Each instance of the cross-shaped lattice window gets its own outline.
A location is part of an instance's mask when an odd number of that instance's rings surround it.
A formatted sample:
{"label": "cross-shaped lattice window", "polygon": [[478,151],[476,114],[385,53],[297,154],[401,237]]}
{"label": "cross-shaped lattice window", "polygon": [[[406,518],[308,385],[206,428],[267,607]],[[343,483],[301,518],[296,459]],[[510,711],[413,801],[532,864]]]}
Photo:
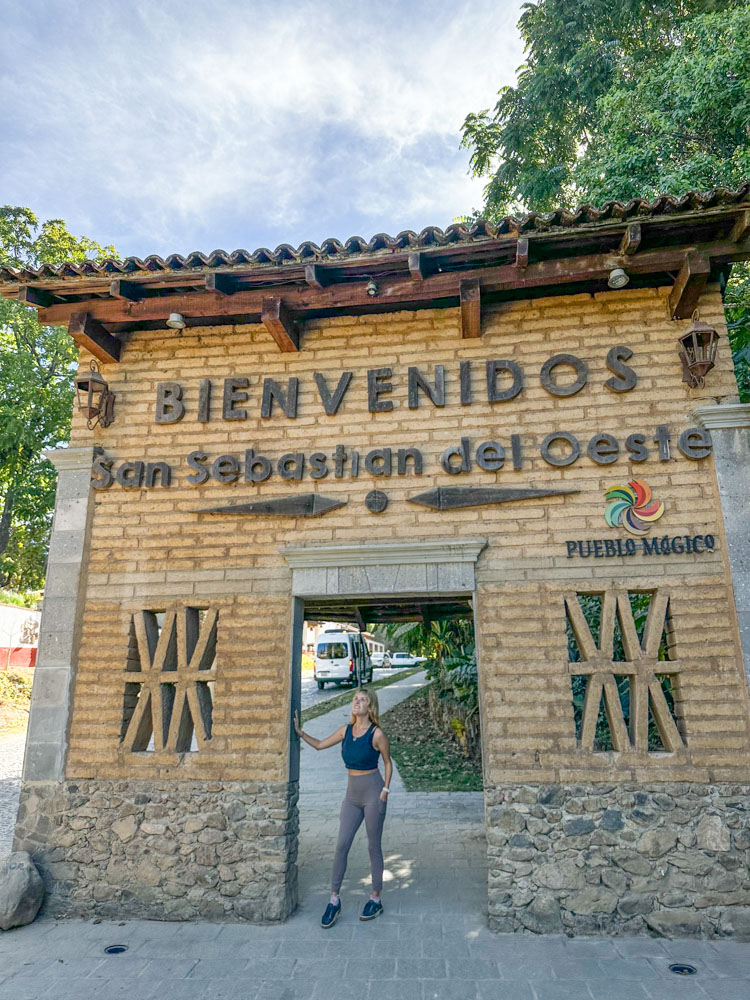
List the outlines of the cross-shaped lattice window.
{"label": "cross-shaped lattice window", "polygon": [[[580,603],[578,593],[565,595],[568,620],[580,654],[580,661],[568,662],[571,676],[585,675],[587,679],[580,731],[580,746],[585,749],[594,749],[600,707],[603,702],[613,749],[617,751],[647,751],[649,747],[649,716],[653,719],[664,750],[674,752],[683,749],[684,744],[667,701],[660,677],[677,675],[681,668],[677,660],[659,660],[659,651],[666,625],[669,595],[657,589],[651,593],[642,639],[638,633],[629,592],[609,589],[602,595],[598,645]],[[626,676],[629,682],[628,703],[629,725],[626,724],[616,675]],[[614,660],[615,633],[618,626],[625,660]]]}
{"label": "cross-shaped lattice window", "polygon": [[127,668],[124,672],[125,696],[121,740],[122,749],[130,752],[147,750],[184,752],[191,750],[194,736],[198,749],[203,749],[211,738],[212,724],[212,683],[216,677],[215,659],[217,638],[218,613],[216,609],[205,611],[190,607],[166,610],[162,613],[145,610],[132,615]]}

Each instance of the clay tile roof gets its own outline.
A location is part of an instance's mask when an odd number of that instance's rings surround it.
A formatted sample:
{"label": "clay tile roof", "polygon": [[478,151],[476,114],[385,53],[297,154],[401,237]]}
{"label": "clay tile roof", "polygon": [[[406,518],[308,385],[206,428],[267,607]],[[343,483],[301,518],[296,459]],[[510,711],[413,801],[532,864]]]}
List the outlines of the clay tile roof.
{"label": "clay tile roof", "polygon": [[230,252],[215,250],[208,255],[195,251],[185,256],[174,254],[165,257],[151,255],[146,258],[128,257],[123,260],[110,259],[62,264],[56,267],[22,268],[0,267],[0,281],[19,282],[72,277],[129,275],[135,272],[175,272],[239,266],[265,265],[278,266],[285,264],[348,259],[409,249],[434,248],[453,244],[472,243],[532,233],[545,233],[668,215],[686,214],[735,205],[750,200],[750,180],[733,190],[720,186],[704,193],[692,191],[679,197],[664,195],[651,202],[641,199],[634,199],[624,204],[616,201],[608,202],[600,208],[583,204],[573,211],[560,209],[547,213],[531,212],[519,218],[508,216],[495,223],[484,220],[449,225],[446,230],[430,226],[417,233],[407,229],[394,237],[380,232],[368,241],[354,235],[343,243],[334,238],[325,239],[319,247],[313,241],[304,241],[296,250],[288,244],[282,244],[272,251],[262,247],[252,252],[241,249]]}

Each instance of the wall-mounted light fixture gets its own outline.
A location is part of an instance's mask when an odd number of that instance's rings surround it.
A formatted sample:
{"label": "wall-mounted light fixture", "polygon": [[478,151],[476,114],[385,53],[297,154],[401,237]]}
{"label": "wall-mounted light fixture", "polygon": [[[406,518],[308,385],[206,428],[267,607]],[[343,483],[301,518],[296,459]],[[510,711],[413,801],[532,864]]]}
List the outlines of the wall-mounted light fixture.
{"label": "wall-mounted light fixture", "polygon": [[714,328],[701,321],[697,309],[693,314],[691,325],[685,333],[678,339],[678,353],[682,363],[683,371],[682,381],[692,388],[703,387],[705,376],[714,366],[718,347],[719,334]]}
{"label": "wall-mounted light fixture", "polygon": [[376,297],[379,293],[379,288],[377,282],[371,277],[366,286],[366,292],[368,296],[372,297]]}
{"label": "wall-mounted light fixture", "polygon": [[608,286],[612,289],[619,289],[625,287],[629,282],[629,276],[622,267],[612,269],[608,277]]}
{"label": "wall-mounted light fixture", "polygon": [[101,376],[99,368],[96,362],[92,360],[88,371],[79,372],[76,377],[75,382],[78,408],[86,417],[88,429],[92,429],[99,423],[105,428],[113,422],[114,412],[115,394],[111,392],[105,379]]}
{"label": "wall-mounted light fixture", "polygon": [[184,316],[178,313],[170,313],[168,318],[166,321],[166,326],[171,329],[180,330],[184,329],[187,325]]}

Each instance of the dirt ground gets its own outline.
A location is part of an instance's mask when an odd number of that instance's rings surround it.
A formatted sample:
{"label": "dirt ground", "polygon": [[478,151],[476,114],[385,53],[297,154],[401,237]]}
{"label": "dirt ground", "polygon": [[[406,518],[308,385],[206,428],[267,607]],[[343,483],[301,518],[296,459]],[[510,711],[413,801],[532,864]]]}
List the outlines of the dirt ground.
{"label": "dirt ground", "polygon": [[12,668],[0,671],[0,735],[14,733],[25,730],[28,722],[31,688],[34,672],[34,668]]}
{"label": "dirt ground", "polygon": [[458,743],[436,726],[429,712],[427,704],[427,690],[423,689],[385,713],[380,721],[390,741],[392,753],[408,791],[482,791],[481,760],[466,759]]}

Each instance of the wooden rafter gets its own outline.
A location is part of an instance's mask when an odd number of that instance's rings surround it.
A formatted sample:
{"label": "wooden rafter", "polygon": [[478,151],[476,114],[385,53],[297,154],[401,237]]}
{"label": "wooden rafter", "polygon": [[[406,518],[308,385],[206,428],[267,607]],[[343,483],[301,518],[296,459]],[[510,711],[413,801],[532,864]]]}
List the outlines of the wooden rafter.
{"label": "wooden rafter", "polygon": [[424,254],[417,252],[408,253],[408,266],[411,277],[416,281],[422,281],[427,277],[429,272],[427,266],[426,258]]}
{"label": "wooden rafter", "polygon": [[640,223],[631,223],[627,228],[623,235],[620,247],[620,253],[627,255],[633,255],[638,251],[642,238],[642,228]]}
{"label": "wooden rafter", "polygon": [[443,597],[433,599],[401,598],[355,600],[335,599],[305,600],[305,616],[308,621],[340,621],[356,622],[358,612],[365,622],[373,622],[438,621],[473,616],[471,599],[467,597]]}
{"label": "wooden rafter", "polygon": [[79,347],[83,347],[103,363],[118,362],[120,358],[121,343],[107,331],[103,325],[86,312],[77,312],[70,317],[69,326],[69,332],[73,340]]}
{"label": "wooden rafter", "polygon": [[19,289],[18,296],[18,301],[24,304],[38,308],[51,306],[56,300],[54,295],[47,291],[33,286],[24,286]]}
{"label": "wooden rafter", "polygon": [[750,235],[750,209],[744,209],[737,217],[732,228],[729,238],[731,242],[740,242],[745,239]]}
{"label": "wooden rafter", "polygon": [[213,271],[207,274],[205,278],[205,285],[208,292],[219,293],[226,296],[231,296],[237,291],[237,281],[235,276],[222,272]]}
{"label": "wooden rafter", "polygon": [[669,306],[672,319],[683,319],[690,318],[696,308],[701,295],[705,289],[711,269],[710,259],[704,254],[694,251],[689,251],[686,255],[675,281],[669,297]]}
{"label": "wooden rafter", "polygon": [[331,284],[331,277],[330,270],[319,264],[312,263],[305,265],[305,281],[310,288],[322,289]]}
{"label": "wooden rafter", "polygon": [[123,299],[130,301],[139,301],[146,296],[146,291],[143,285],[138,282],[119,278],[111,281],[109,291],[112,298]]}
{"label": "wooden rafter", "polygon": [[523,237],[518,239],[516,246],[516,252],[515,265],[517,268],[524,269],[528,266],[529,260],[529,242],[528,238]]}
{"label": "wooden rafter", "polygon": [[459,288],[461,313],[461,332],[463,338],[476,338],[481,337],[481,288],[479,279],[461,279]]}
{"label": "wooden rafter", "polygon": [[291,317],[289,311],[279,297],[267,297],[263,299],[261,313],[261,321],[273,337],[282,352],[294,352],[299,351],[300,337],[298,324]]}
{"label": "wooden rafter", "polygon": [[[454,306],[460,304],[459,282],[475,278],[480,284],[482,295],[522,296],[537,288],[547,294],[563,294],[565,284],[583,285],[599,281],[603,287],[612,268],[622,265],[622,254],[615,252],[536,260],[521,268],[514,263],[491,264],[458,270],[447,268],[415,281],[402,260],[402,272],[378,275],[379,296],[367,296],[364,282],[344,278],[345,269],[336,268],[336,283],[321,288],[306,284],[299,269],[294,283],[284,284],[283,301],[298,319],[307,314],[327,315],[378,312],[394,309]],[[98,297],[97,291],[110,284],[70,281],[62,291],[47,293],[61,296],[84,290],[93,297],[84,302],[58,301],[46,306],[33,302],[40,310],[40,322],[51,325],[66,324],[73,313],[84,310],[103,324],[121,324],[123,329],[137,329],[141,324],[161,325],[172,311],[194,319],[206,317],[210,325],[235,322],[259,322],[264,299],[273,296],[274,289],[268,285],[252,287],[252,275],[241,276],[242,284],[234,294],[220,297],[205,288],[210,275],[201,277],[202,288],[186,293],[187,275],[163,277],[158,285],[149,277],[143,277],[143,286],[151,293],[140,302]],[[728,262],[750,258],[750,237],[735,243],[725,239],[692,247],[676,246],[638,252],[628,257],[627,270],[631,277],[638,276],[656,284],[665,284],[668,275],[679,271],[690,252],[707,258],[715,270]],[[440,258],[430,253],[430,266]]]}

